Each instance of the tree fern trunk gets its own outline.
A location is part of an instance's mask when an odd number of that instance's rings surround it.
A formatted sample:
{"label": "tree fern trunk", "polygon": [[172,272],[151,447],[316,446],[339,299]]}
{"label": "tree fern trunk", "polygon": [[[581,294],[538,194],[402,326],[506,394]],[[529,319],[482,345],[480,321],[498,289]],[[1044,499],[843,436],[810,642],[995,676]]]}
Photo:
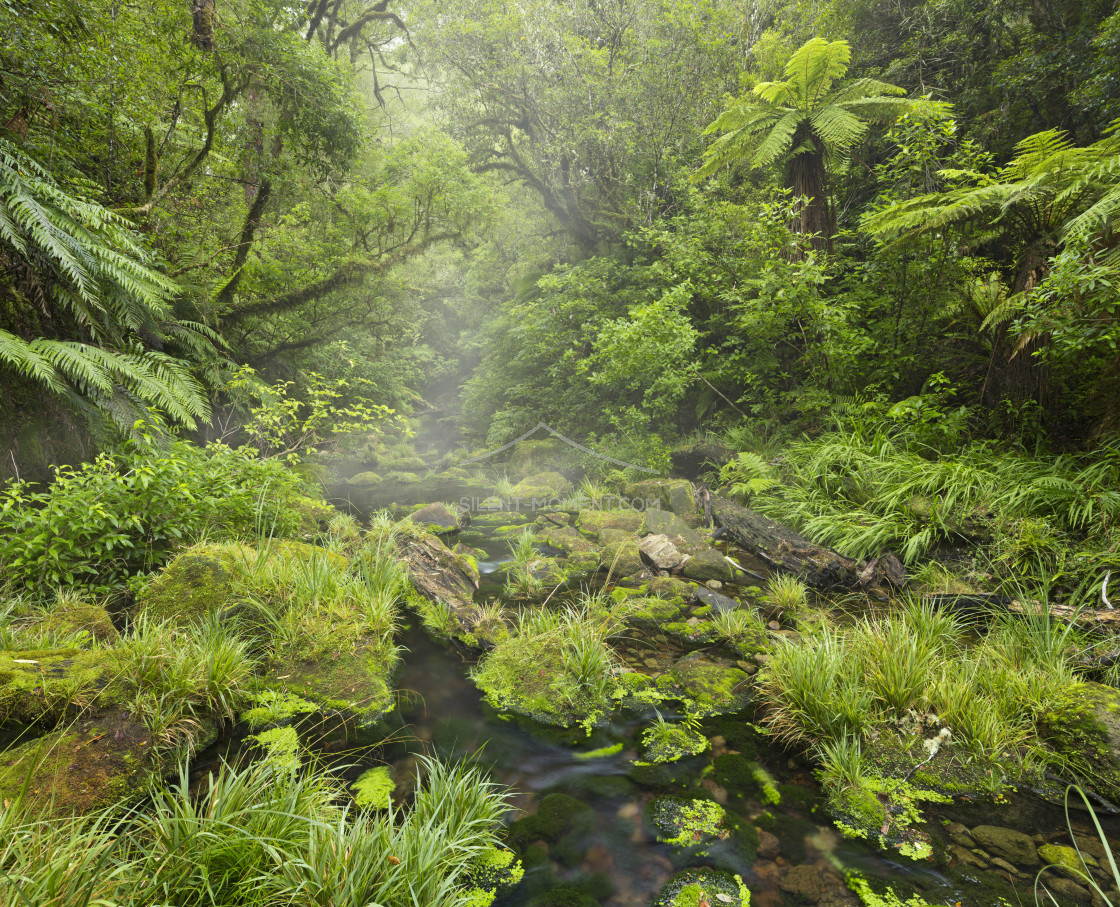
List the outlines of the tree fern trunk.
{"label": "tree fern trunk", "polygon": [[830,247],[834,227],[825,183],[826,175],[822,150],[818,148],[795,155],[790,159],[788,169],[788,184],[794,195],[795,210],[792,226],[794,231],[807,238],[802,247],[821,252]]}

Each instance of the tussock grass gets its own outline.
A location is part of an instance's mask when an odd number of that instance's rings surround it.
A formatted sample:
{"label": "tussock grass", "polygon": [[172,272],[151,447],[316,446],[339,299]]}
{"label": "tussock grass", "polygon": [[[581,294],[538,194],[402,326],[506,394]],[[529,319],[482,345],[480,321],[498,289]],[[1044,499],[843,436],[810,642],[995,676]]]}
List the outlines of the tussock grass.
{"label": "tussock grass", "polygon": [[472,767],[422,759],[424,778],[411,809],[355,813],[341,790],[322,773],[300,771],[265,760],[242,769],[224,768],[193,792],[185,765],[176,783],[156,793],[148,810],[140,816],[120,816],[107,812],[90,818],[52,821],[39,820],[19,802],[0,806],[0,862],[10,903],[34,907],[174,904],[190,907],[255,907],[280,903],[345,907],[413,907],[416,903],[441,907],[463,904],[475,863],[497,846],[507,805],[504,792]]}

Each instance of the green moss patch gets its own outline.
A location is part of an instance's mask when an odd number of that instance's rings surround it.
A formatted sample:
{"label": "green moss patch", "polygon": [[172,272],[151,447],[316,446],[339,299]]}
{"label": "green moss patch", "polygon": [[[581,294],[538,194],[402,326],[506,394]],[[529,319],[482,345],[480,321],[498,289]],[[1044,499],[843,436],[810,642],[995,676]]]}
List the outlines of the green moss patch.
{"label": "green moss patch", "polygon": [[679,874],[666,883],[649,907],[699,907],[706,902],[712,907],[750,907],[750,893],[739,876],[706,868],[688,870]]}
{"label": "green moss patch", "polygon": [[58,720],[64,716],[71,705],[87,706],[111,678],[113,668],[110,654],[104,651],[86,651],[72,648],[0,652],[0,721],[27,723]]}
{"label": "green moss patch", "polygon": [[385,809],[389,807],[392,794],[396,788],[390,768],[386,766],[376,766],[365,771],[350,788],[353,791],[356,805],[361,808]]}
{"label": "green moss patch", "polygon": [[732,713],[742,710],[749,702],[749,684],[750,676],[740,669],[714,661],[697,652],[683,657],[675,662],[671,670],[657,679],[657,689],[668,697],[681,700],[691,713],[704,716]]}

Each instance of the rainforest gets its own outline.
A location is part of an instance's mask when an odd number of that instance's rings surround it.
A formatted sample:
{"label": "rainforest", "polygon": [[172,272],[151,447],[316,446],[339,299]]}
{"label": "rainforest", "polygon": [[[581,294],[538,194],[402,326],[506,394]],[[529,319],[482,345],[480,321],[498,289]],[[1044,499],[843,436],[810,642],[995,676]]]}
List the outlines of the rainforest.
{"label": "rainforest", "polygon": [[8,907],[1115,907],[1120,901],[1120,10],[1110,0],[0,0],[0,906]]}

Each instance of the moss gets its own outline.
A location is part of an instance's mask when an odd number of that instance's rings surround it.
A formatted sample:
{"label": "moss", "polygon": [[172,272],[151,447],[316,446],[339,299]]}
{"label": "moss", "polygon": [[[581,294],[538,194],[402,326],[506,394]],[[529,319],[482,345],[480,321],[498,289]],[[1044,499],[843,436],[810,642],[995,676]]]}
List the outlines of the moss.
{"label": "moss", "polygon": [[86,706],[101,690],[112,673],[111,654],[105,651],[91,651],[70,648],[66,649],[21,650],[0,652],[0,721],[28,723],[61,719],[72,705],[79,707]]}
{"label": "moss", "polygon": [[242,719],[246,721],[251,729],[256,730],[289,721],[299,715],[316,713],[320,707],[315,704],[295,695],[266,690],[255,695],[253,700],[259,704],[242,714]]}
{"label": "moss", "polygon": [[1098,861],[1090,854],[1083,851],[1079,853],[1075,848],[1051,843],[1038,846],[1038,855],[1044,866],[1053,868],[1077,880],[1086,872],[1089,867],[1095,867],[1099,865]]}
{"label": "moss", "polygon": [[578,886],[565,884],[557,887],[543,894],[533,898],[529,903],[529,907],[599,907],[600,902]]}
{"label": "moss", "polygon": [[300,743],[298,734],[295,729],[290,726],[270,729],[249,738],[262,748],[265,759],[283,770],[289,770],[299,766],[299,753]]}
{"label": "moss", "polygon": [[309,536],[314,535],[325,528],[331,519],[338,515],[338,511],[330,504],[320,499],[302,496],[289,500],[287,506],[299,516],[299,530],[301,534]]}
{"label": "moss", "polygon": [[658,625],[669,622],[681,614],[681,606],[676,602],[658,597],[649,597],[631,600],[631,606],[632,610],[628,612],[626,618],[628,623],[637,625],[646,624]]}
{"label": "moss", "polygon": [[1120,690],[1094,683],[1076,683],[1065,691],[1053,708],[1044,715],[1039,723],[1042,734],[1077,776],[1108,800],[1115,801],[1120,797]]}
{"label": "moss", "polygon": [[592,511],[580,511],[576,519],[576,526],[581,533],[594,539],[601,539],[601,533],[605,528],[630,534],[636,533],[642,524],[642,514],[632,510],[618,510],[612,511],[594,510]]}
{"label": "moss", "polygon": [[134,611],[158,621],[167,620],[180,627],[185,627],[214,613],[219,613],[236,603],[247,576],[246,566],[256,558],[256,552],[251,546],[239,543],[199,544],[182,552],[171,561],[138,597]]}
{"label": "moss", "polygon": [[706,868],[686,870],[666,883],[649,907],[698,907],[705,901],[714,907],[750,907],[750,893],[739,876]]}
{"label": "moss", "polygon": [[117,639],[119,635],[107,610],[104,605],[75,599],[64,602],[45,615],[41,622],[42,629],[57,633],[84,631],[94,639],[100,641],[109,641]]}
{"label": "moss", "polygon": [[355,475],[349,479],[347,485],[358,487],[374,487],[382,484],[383,480],[381,476],[375,472],[367,471]]}
{"label": "moss", "polygon": [[652,763],[662,763],[676,761],[686,756],[697,755],[706,751],[710,746],[709,740],[693,728],[685,724],[664,725],[654,724],[643,736],[643,743],[645,747],[645,759]]}
{"label": "moss", "polygon": [[569,837],[586,838],[593,832],[596,822],[594,811],[590,807],[567,794],[557,792],[548,794],[542,799],[537,813],[517,820],[510,825],[507,835],[510,845],[519,850],[523,850],[538,840],[554,845]]}
{"label": "moss", "polygon": [[392,777],[391,770],[386,766],[376,766],[365,771],[350,788],[354,791],[355,802],[358,807],[363,808],[386,809],[390,804],[390,799],[396,785]]}
{"label": "moss", "polygon": [[741,711],[749,700],[747,689],[750,678],[743,670],[716,662],[697,653],[680,658],[668,672],[657,679],[658,691],[683,701],[691,713],[699,715],[711,715]]}
{"label": "moss", "polygon": [[55,816],[85,815],[116,803],[136,801],[146,793],[149,784],[171,768],[154,749],[146,728],[120,712],[110,712],[97,719],[88,719],[14,747],[0,754],[0,801],[16,802],[26,791],[26,803]]}
{"label": "moss", "polygon": [[733,832],[727,812],[715,802],[706,800],[687,800],[674,797],[659,797],[652,801],[647,810],[647,818],[655,832],[658,841],[676,846],[695,849],[709,846],[716,841],[729,839]]}
{"label": "moss", "polygon": [[320,708],[351,712],[364,724],[371,723],[394,707],[395,702],[389,681],[396,662],[378,641],[355,640],[352,625],[332,625],[324,623],[323,635],[316,637],[321,641],[332,641],[339,646],[324,657],[307,657],[299,651],[291,651],[273,659],[264,678],[266,689],[285,696],[297,696],[317,704]]}
{"label": "moss", "polygon": [[648,594],[667,600],[682,607],[692,595],[694,586],[678,578],[669,576],[670,577],[657,577],[651,580],[647,588]]}
{"label": "moss", "polygon": [[583,761],[601,758],[605,758],[620,753],[625,747],[624,743],[620,742],[613,745],[602,747],[594,750],[583,752],[578,752],[574,754],[576,758]]}
{"label": "moss", "polygon": [[513,852],[504,848],[490,847],[475,859],[468,874],[467,889],[479,904],[489,904],[499,894],[519,884],[524,875],[524,869]]}
{"label": "moss", "polygon": [[562,474],[555,472],[543,472],[524,478],[513,488],[513,496],[520,499],[547,500],[558,497],[571,490],[571,482]]}

